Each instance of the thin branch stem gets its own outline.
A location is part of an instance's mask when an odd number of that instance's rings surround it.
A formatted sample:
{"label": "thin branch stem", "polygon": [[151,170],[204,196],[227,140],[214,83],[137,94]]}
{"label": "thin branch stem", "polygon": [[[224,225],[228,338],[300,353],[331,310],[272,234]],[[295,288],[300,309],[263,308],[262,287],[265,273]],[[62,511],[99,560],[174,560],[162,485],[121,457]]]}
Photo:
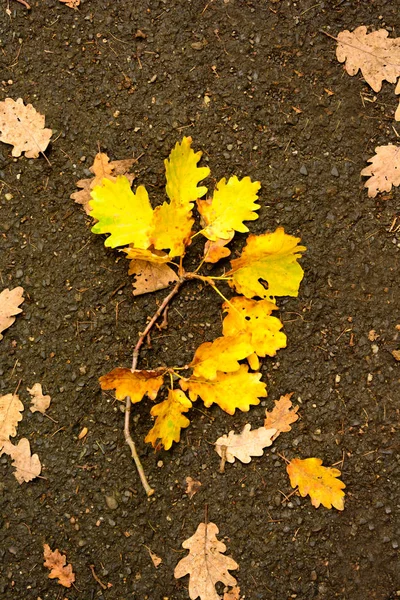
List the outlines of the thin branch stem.
{"label": "thin branch stem", "polygon": [[[152,489],[148,482],[139,457],[137,453],[135,444],[130,433],[130,424],[131,398],[127,395],[125,403],[125,414],[124,433],[125,439],[129,447],[143,486],[148,497],[154,494],[154,489]],[[144,330],[140,335],[137,343],[134,349],[133,354],[131,370],[132,372],[136,370],[140,349],[144,341],[157,320],[163,313],[169,303],[179,290],[185,279],[181,278],[161,304]]]}

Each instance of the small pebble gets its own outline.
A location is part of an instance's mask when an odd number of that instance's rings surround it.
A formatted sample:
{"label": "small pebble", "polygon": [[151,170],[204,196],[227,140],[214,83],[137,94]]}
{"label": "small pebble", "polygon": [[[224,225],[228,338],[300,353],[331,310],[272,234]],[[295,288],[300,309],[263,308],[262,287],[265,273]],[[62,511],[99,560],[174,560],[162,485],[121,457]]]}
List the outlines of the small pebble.
{"label": "small pebble", "polygon": [[308,171],[305,165],[302,165],[300,169],[300,174],[304,175],[305,176],[306,176],[308,175]]}
{"label": "small pebble", "polygon": [[331,170],[331,175],[335,177],[339,177],[339,173],[337,168],[336,167],[335,165]]}
{"label": "small pebble", "polygon": [[105,498],[107,506],[112,510],[114,510],[118,508],[118,503],[114,496],[106,496]]}

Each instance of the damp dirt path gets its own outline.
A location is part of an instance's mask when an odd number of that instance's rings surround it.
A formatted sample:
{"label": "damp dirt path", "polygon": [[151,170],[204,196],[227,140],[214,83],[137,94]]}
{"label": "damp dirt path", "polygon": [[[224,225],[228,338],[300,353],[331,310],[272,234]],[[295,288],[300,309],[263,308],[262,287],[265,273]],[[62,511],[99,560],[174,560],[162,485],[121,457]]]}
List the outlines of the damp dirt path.
{"label": "damp dirt path", "polygon": [[[400,33],[396,2],[190,0],[83,0],[77,12],[54,0],[33,1],[30,12],[17,2],[2,0],[0,30],[1,99],[21,97],[46,115],[46,125],[54,130],[48,160],[12,159],[10,147],[0,144],[0,287],[24,286],[26,297],[22,313],[1,341],[0,393],[19,392],[26,409],[16,438],[26,436],[43,463],[42,478],[19,487],[7,457],[0,458],[0,592],[5,599],[187,600],[188,580],[174,580],[173,569],[185,552],[181,545],[208,513],[240,569],[236,574],[243,596],[249,600],[300,599],[393,600],[400,596],[399,546],[399,368],[390,351],[399,348],[400,299],[399,295],[400,239],[391,226],[399,211],[399,191],[370,199],[359,176],[377,145],[397,142],[393,86],[385,86],[377,98],[359,75],[351,79],[335,59],[335,42],[320,31],[336,33],[363,24]],[[299,236],[308,249],[302,263],[305,275],[298,298],[278,302],[289,345],[274,359],[263,360],[262,373],[270,395],[256,408],[232,417],[215,408],[192,410],[191,424],[171,451],[156,453],[143,440],[151,425],[146,403],[134,412],[134,435],[155,495],[146,500],[123,438],[123,414],[111,395],[99,390],[98,377],[116,366],[129,366],[137,334],[166,293],[134,298],[125,262],[91,233],[89,219],[70,198],[77,180],[85,177],[99,147],[114,160],[139,155],[136,184],[145,183],[155,206],[164,200],[163,160],[182,135],[190,135],[212,172],[208,187],[225,175],[249,176],[261,182],[259,219],[249,225],[255,234],[283,226],[288,233]],[[142,349],[140,367],[187,363],[198,345],[221,334],[221,302],[206,288],[192,282],[171,306],[168,330],[153,332],[152,347]],[[224,475],[218,473],[219,459],[212,446],[216,438],[249,422],[256,428],[281,394],[292,392],[302,418],[262,457],[228,466]],[[292,495],[283,458],[315,456],[340,467],[347,494],[344,512],[313,507],[308,499]],[[76,588],[65,589],[47,577],[42,555],[44,542],[66,553],[76,572]],[[48,418],[29,412],[26,388],[38,380],[53,399]],[[185,477],[201,480],[202,488],[191,500],[185,495]],[[198,262],[203,244],[192,244],[189,261]],[[241,249],[245,236],[237,235],[232,245],[233,254]],[[164,560],[155,570],[148,547]],[[83,427],[89,428],[86,438],[77,440]],[[91,564],[104,587],[92,578]]]}

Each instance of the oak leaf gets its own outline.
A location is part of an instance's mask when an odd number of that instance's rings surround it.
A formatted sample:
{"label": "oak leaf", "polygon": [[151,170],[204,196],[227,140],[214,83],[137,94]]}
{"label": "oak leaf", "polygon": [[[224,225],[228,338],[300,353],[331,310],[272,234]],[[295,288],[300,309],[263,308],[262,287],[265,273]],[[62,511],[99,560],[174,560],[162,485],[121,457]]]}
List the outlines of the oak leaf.
{"label": "oak leaf", "polygon": [[245,177],[240,181],[235,175],[227,181],[223,177],[216,185],[215,190],[211,199],[197,201],[198,210],[201,216],[202,234],[210,240],[215,241],[220,238],[225,239],[229,239],[233,231],[244,233],[249,231],[248,227],[242,221],[249,220],[256,220],[258,216],[255,211],[261,206],[255,202],[258,198],[257,194],[260,187],[260,183],[251,181],[250,177]]}
{"label": "oak leaf", "polygon": [[0,397],[0,448],[3,442],[8,440],[16,435],[18,423],[22,420],[22,416],[21,412],[25,409],[22,403],[19,399],[18,395],[10,393]]}
{"label": "oak leaf", "polygon": [[24,291],[22,287],[19,286],[10,290],[7,288],[0,293],[0,341],[3,339],[2,332],[13,324],[17,314],[21,313],[22,309],[18,307],[24,300],[23,295]]}
{"label": "oak leaf", "polygon": [[99,378],[101,389],[106,390],[115,389],[115,397],[119,400],[123,400],[129,395],[133,404],[141,401],[145,394],[152,400],[156,399],[159,390],[163,384],[163,380],[165,369],[149,370],[138,370],[132,371],[127,368],[115,368],[115,369]]}
{"label": "oak leaf", "polygon": [[120,249],[125,253],[128,259],[149,262],[157,264],[164,264],[170,261],[169,256],[163,252],[154,249],[154,248],[145,249],[135,248],[132,244],[127,248]]}
{"label": "oak leaf", "polygon": [[0,442],[0,455],[4,453],[10,456],[13,460],[12,464],[17,470],[13,473],[19,484],[31,481],[41,474],[41,464],[37,454],[31,454],[29,439],[23,438],[19,440],[18,445],[14,445],[9,441]]}
{"label": "oak leaf", "polygon": [[266,418],[264,422],[264,427],[268,429],[275,428],[276,430],[273,440],[277,438],[281,432],[287,432],[291,430],[291,424],[297,421],[299,417],[297,413],[299,408],[297,405],[294,409],[290,399],[293,393],[290,393],[280,397],[280,399],[275,401],[275,406],[271,412],[266,411]]}
{"label": "oak leaf", "polygon": [[110,159],[106,153],[97,153],[93,163],[89,169],[94,175],[94,177],[79,180],[76,184],[78,188],[82,188],[80,191],[72,193],[70,197],[77,203],[82,205],[86,213],[89,214],[91,210],[90,204],[91,198],[91,190],[95,187],[102,184],[103,179],[107,179],[115,182],[117,175],[124,175],[131,184],[135,178],[134,174],[129,172],[136,159],[126,159],[110,162]]}
{"label": "oak leaf", "polygon": [[19,157],[24,151],[26,158],[37,158],[41,152],[43,153],[48,146],[53,130],[44,128],[45,122],[45,117],[38,112],[31,104],[25,105],[20,97],[16,102],[12,98],[7,98],[0,103],[0,141],[13,145],[12,156]]}
{"label": "oak leaf", "polygon": [[171,448],[173,442],[180,442],[180,437],[181,429],[186,427],[190,424],[189,420],[183,413],[188,411],[192,406],[191,402],[181,390],[169,390],[168,398],[159,404],[156,405],[151,409],[150,414],[157,417],[155,424],[146,437],[144,442],[149,442],[158,450],[163,446],[167,451]]}
{"label": "oak leaf", "polygon": [[262,456],[264,448],[271,446],[276,430],[275,428],[268,429],[261,427],[251,431],[251,424],[245,424],[243,431],[238,435],[234,431],[230,431],[228,435],[224,435],[217,439],[215,443],[215,449],[219,456],[224,458],[228,463],[234,463],[236,458],[242,462],[247,464],[251,461],[251,457],[256,456]]}
{"label": "oak leaf", "polygon": [[366,81],[376,93],[380,91],[384,80],[394,84],[400,74],[400,38],[388,39],[389,32],[384,29],[377,30],[368,34],[366,26],[361,26],[356,28],[353,32],[346,30],[339,33],[337,37],[338,44],[336,52],[338,61],[342,63],[345,62],[345,68],[348,74],[352,76],[357,74],[360,69]]}
{"label": "oak leaf", "polygon": [[102,185],[98,185],[91,190],[90,210],[90,216],[98,221],[92,228],[92,232],[98,234],[108,233],[112,234],[105,240],[105,247],[114,247],[132,244],[138,248],[147,249],[151,245],[150,236],[153,213],[146,188],[139,185],[134,194],[128,180],[125,176],[118,176],[114,182],[107,179],[102,179]]}
{"label": "oak leaf", "polygon": [[189,366],[194,367],[193,373],[195,377],[203,377],[211,381],[217,377],[217,371],[232,372],[239,370],[239,360],[243,359],[253,353],[253,348],[250,341],[250,335],[246,334],[241,334],[236,336],[226,336],[217,338],[211,342],[206,342],[200,345],[196,351],[193,359]]}
{"label": "oak leaf", "polygon": [[185,252],[185,248],[190,244],[192,228],[194,222],[191,211],[173,202],[169,203],[165,202],[154,210],[153,221],[153,225],[151,235],[151,240],[156,250],[169,249],[169,257],[182,256]]}
{"label": "oak leaf", "polygon": [[66,565],[67,561],[66,556],[61,554],[58,549],[53,552],[48,544],[44,544],[44,557],[45,559],[44,566],[51,570],[48,576],[51,579],[57,578],[59,579],[58,583],[63,586],[69,588],[75,580],[75,575],[73,572],[71,564]]}
{"label": "oak leaf", "polygon": [[140,260],[132,260],[129,267],[128,274],[132,275],[134,274],[136,278],[133,284],[133,295],[135,296],[163,289],[169,286],[170,284],[179,280],[177,274],[166,263],[162,264]]}
{"label": "oak leaf", "polygon": [[79,5],[80,5],[80,0],[60,0],[60,2],[65,3],[67,7],[77,10]]}
{"label": "oak leaf", "polygon": [[223,336],[235,336],[241,333],[249,334],[252,346],[257,355],[261,357],[270,356],[275,356],[277,350],[286,347],[286,335],[280,331],[283,326],[281,322],[278,318],[271,316],[272,311],[277,310],[277,306],[268,300],[263,300],[257,301],[240,296],[231,299],[223,304],[223,310],[228,313],[223,322]]}
{"label": "oak leaf", "polygon": [[47,409],[50,405],[51,401],[50,395],[43,395],[42,389],[42,385],[39,383],[35,383],[31,388],[27,388],[27,390],[32,397],[31,406],[30,404],[30,409],[32,413],[37,412],[44,414]]}
{"label": "oak leaf", "polygon": [[204,262],[214,264],[223,258],[228,257],[231,253],[230,249],[226,247],[229,242],[233,239],[235,231],[232,231],[231,235],[226,239],[219,238],[215,241],[207,240],[204,247]]}
{"label": "oak leaf", "polygon": [[369,177],[365,185],[368,189],[368,196],[375,198],[379,192],[389,192],[393,186],[400,186],[400,147],[392,144],[382,146],[375,147],[376,154],[367,161],[371,164],[361,171],[361,175]]}
{"label": "oak leaf", "polygon": [[[299,288],[304,272],[297,260],[306,247],[298,245],[300,239],[286,234],[280,226],[275,232],[258,235],[250,235],[240,257],[231,261],[232,269],[226,274],[232,278],[229,282],[230,286],[235,288],[237,292],[249,298],[256,296],[263,298],[278,296],[297,296]],[[267,282],[268,288],[260,283],[260,279]]]}
{"label": "oak leaf", "polygon": [[198,492],[201,486],[202,485],[200,481],[194,480],[192,477],[188,476],[190,477],[186,477],[186,481],[187,487],[185,491],[189,498],[190,499]]}
{"label": "oak leaf", "polygon": [[289,475],[291,485],[294,489],[298,486],[301,496],[310,495],[312,505],[318,508],[321,504],[330,510],[332,506],[340,510],[344,510],[344,492],[342,491],[346,486],[341,480],[337,479],[341,473],[337,468],[327,467],[322,466],[322,460],[318,458],[299,459],[295,457],[287,466],[287,471]]}
{"label": "oak leaf", "polygon": [[240,600],[240,589],[237,585],[230,590],[229,591],[224,593],[224,595],[223,600]]}
{"label": "oak leaf", "polygon": [[259,398],[267,396],[266,386],[264,382],[260,381],[261,377],[261,373],[249,373],[247,365],[240,365],[239,370],[229,373],[217,372],[216,378],[212,381],[202,378],[192,376],[188,379],[183,379],[179,382],[182,389],[189,392],[190,400],[195,401],[199,395],[207,408],[214,403],[218,404],[220,408],[229,414],[233,415],[236,409],[246,412],[249,411],[251,405],[258,405],[260,402]]}
{"label": "oak leaf", "polygon": [[207,177],[210,173],[209,167],[198,167],[197,164],[200,161],[202,154],[201,150],[195,153],[191,147],[192,137],[184,137],[181,143],[177,142],[168,159],[164,161],[166,176],[166,192],[171,202],[177,207],[181,207],[189,211],[193,208],[193,203],[207,193],[207,188],[204,186],[197,187],[200,181]]}
{"label": "oak leaf", "polygon": [[224,555],[226,548],[225,544],[219,541],[216,536],[219,531],[218,527],[213,523],[200,523],[194,535],[182,543],[182,547],[190,551],[189,555],[181,559],[175,568],[174,573],[175,578],[180,578],[186,575],[190,574],[189,585],[189,596],[191,600],[195,600],[200,597],[200,600],[220,600],[220,596],[216,591],[215,586],[217,582],[221,582],[227,586],[235,586],[237,582],[235,578],[228,572],[239,568],[239,565],[230,557]]}

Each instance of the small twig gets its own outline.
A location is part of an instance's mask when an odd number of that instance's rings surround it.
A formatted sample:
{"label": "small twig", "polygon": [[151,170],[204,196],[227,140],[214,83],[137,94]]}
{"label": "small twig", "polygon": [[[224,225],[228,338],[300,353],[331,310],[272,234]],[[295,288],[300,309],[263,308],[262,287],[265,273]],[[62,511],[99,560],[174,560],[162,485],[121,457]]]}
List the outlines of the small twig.
{"label": "small twig", "polygon": [[125,439],[131,451],[132,457],[134,461],[142,483],[148,497],[154,494],[154,489],[151,488],[148,482],[146,477],[138,455],[137,453],[135,444],[130,434],[130,420],[131,400],[129,396],[126,397],[125,412],[125,422],[124,431]]}
{"label": "small twig", "polygon": [[30,5],[24,0],[17,0],[17,2],[18,2],[24,6],[29,10],[31,9]]}
{"label": "small twig", "polygon": [[104,590],[108,589],[107,585],[104,584],[99,578],[95,572],[94,567],[94,565],[89,565],[90,569],[91,569],[92,575],[95,580],[102,588]]}

